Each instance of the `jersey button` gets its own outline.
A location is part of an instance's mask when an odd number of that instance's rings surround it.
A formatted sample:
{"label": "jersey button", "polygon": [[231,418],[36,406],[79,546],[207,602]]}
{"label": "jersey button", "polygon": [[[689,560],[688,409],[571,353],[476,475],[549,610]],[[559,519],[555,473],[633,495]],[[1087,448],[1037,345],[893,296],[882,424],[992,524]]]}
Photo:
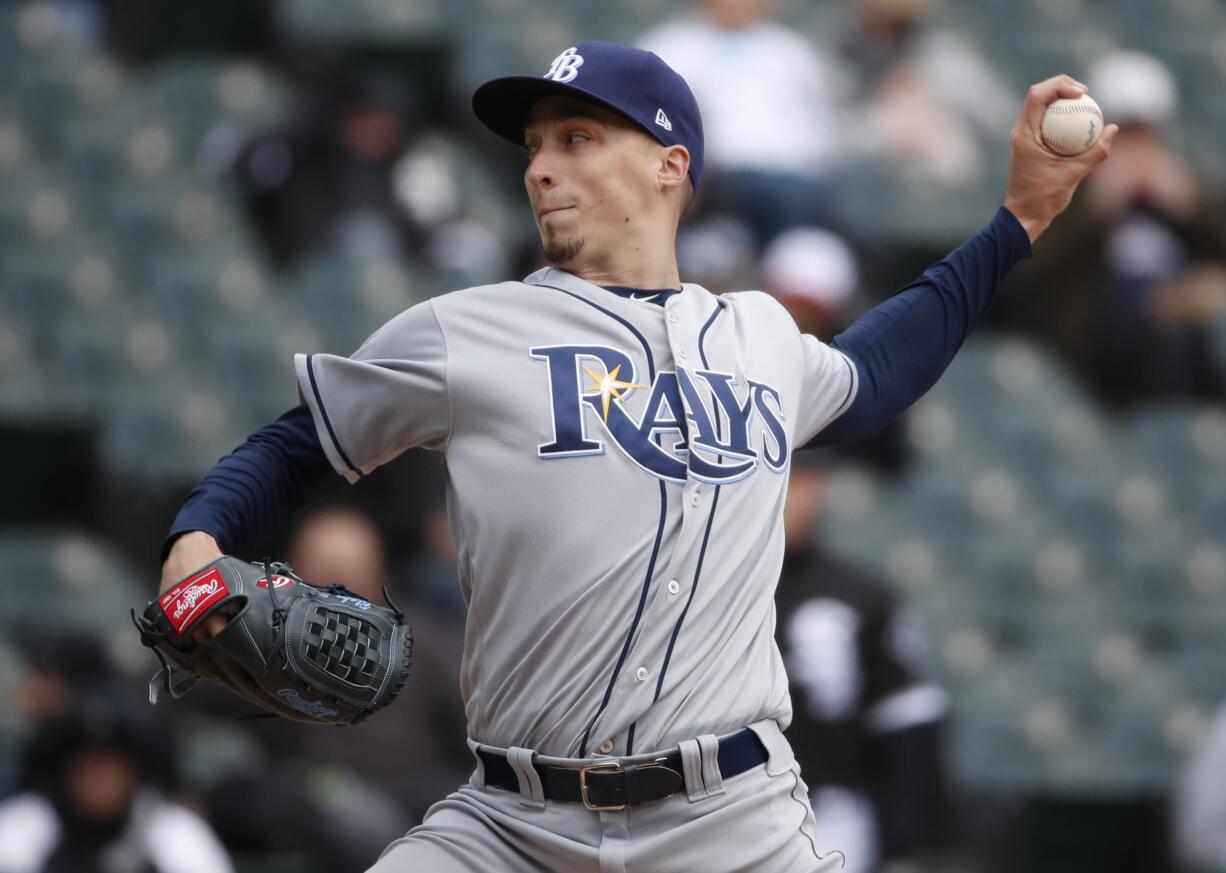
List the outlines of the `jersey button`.
{"label": "jersey button", "polygon": [[687,351],[683,348],[678,351],[678,356],[683,360],[687,359],[688,357]]}
{"label": "jersey button", "polygon": [[680,585],[676,579],[668,581],[667,586],[667,590],[670,595],[674,595],[678,594],[680,590]]}
{"label": "jersey button", "polygon": [[599,751],[604,754],[608,754],[611,753],[614,747],[614,744],[612,740],[606,740],[600,744]]}
{"label": "jersey button", "polygon": [[668,316],[667,315],[669,322],[676,324],[679,320],[679,317],[675,311],[669,311]]}
{"label": "jersey button", "polygon": [[642,682],[647,680],[649,676],[649,672],[647,668],[643,667],[639,667],[636,671],[635,675],[637,680]]}
{"label": "jersey button", "polygon": [[700,505],[701,501],[701,495],[696,492],[691,495],[690,502],[691,506],[696,508]]}

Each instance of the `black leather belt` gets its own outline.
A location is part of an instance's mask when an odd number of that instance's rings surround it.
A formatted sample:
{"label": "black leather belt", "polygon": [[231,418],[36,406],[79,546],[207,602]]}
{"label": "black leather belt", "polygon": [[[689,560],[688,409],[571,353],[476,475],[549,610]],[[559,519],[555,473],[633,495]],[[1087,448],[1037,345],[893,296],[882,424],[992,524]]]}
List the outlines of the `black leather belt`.
{"label": "black leather belt", "polygon": [[[634,764],[621,764],[616,758],[577,768],[532,764],[540,777],[546,799],[580,802],[592,810],[617,810],[643,803],[663,799],[685,788],[681,752],[676,750],[654,759]],[[719,740],[717,759],[721,776],[728,779],[768,760],[768,752],[755,732],[746,728]],[[514,769],[503,753],[480,749],[478,754],[484,763],[486,785],[519,791],[519,781]]]}

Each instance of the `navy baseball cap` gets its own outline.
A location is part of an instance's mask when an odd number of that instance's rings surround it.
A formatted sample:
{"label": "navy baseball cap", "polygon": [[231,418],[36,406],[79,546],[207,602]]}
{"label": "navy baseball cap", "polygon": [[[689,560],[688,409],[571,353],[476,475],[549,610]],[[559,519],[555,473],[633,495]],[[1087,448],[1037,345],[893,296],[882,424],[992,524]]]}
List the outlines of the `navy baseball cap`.
{"label": "navy baseball cap", "polygon": [[589,100],[628,118],[663,145],[684,145],[691,156],[689,173],[696,190],[703,168],[703,126],[697,102],[686,81],[654,53],[626,45],[591,40],[565,50],[555,58],[544,76],[507,76],[484,82],[473,94],[472,107],[479,120],[493,132],[518,145],[524,145],[524,127],[529,110],[539,98],[553,94],[562,94]]}

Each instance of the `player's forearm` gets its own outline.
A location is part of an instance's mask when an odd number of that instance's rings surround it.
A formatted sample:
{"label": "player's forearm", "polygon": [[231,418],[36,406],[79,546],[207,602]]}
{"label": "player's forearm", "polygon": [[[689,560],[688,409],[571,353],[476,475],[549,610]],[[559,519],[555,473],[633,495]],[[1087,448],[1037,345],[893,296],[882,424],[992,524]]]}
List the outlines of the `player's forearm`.
{"label": "player's forearm", "polygon": [[926,271],[919,280],[859,318],[831,343],[850,358],[858,371],[859,387],[852,406],[813,441],[814,446],[853,442],[875,434],[899,416],[936,382],[965,340],[989,308],[1003,278],[1018,261],[1030,255],[1029,237],[1013,215],[1002,207],[988,227]]}
{"label": "player's forearm", "polygon": [[300,406],[250,436],[246,442],[216,464],[197,486],[179,511],[162,549],[163,562],[177,537],[189,531],[201,531],[209,534],[224,552],[240,554],[286,523],[305,497],[333,470],[319,443],[309,411]]}

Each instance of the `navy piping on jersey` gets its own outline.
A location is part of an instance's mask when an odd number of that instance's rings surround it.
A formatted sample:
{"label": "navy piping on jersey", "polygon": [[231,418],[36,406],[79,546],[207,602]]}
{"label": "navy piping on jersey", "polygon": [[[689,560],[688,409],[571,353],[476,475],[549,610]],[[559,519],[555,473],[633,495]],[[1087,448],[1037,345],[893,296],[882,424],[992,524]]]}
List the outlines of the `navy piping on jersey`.
{"label": "navy piping on jersey", "polygon": [[849,385],[843,401],[842,401],[838,409],[842,412],[846,412],[846,408],[853,389],[856,384],[856,374],[853,366],[849,358],[844,353],[844,362],[849,370]]}
{"label": "navy piping on jersey", "polygon": [[342,448],[337,438],[318,389],[313,368],[313,355],[307,355],[306,360],[308,375],[317,406],[322,416],[330,438],[342,461],[360,478],[364,478],[364,474],[353,464]]}
{"label": "navy piping on jersey", "polygon": [[[580,757],[586,757],[588,742],[596,723],[605,710],[609,701],[618,676],[628,654],[629,647],[642,617],[658,553],[667,512],[667,505],[664,483],[660,481],[661,497],[661,507],[656,539],[643,584],[637,609],[628,631],[621,655],[610,677],[608,685],[600,706],[585,731],[580,747]],[[545,284],[541,286],[551,288],[589,305],[623,324],[640,342],[647,357],[650,379],[655,380],[654,359],[645,337],[631,324],[625,319],[597,304],[569,291],[555,286]]]}
{"label": "navy piping on jersey", "polygon": [[561,292],[592,307],[618,321],[631,331],[643,346],[648,362],[650,380],[654,380],[655,373],[654,368],[654,360],[647,342],[643,336],[632,324],[622,317],[583,297],[560,287],[541,283],[540,287],[547,287]]}
{"label": "navy piping on jersey", "polygon": [[[617,679],[626,661],[633,638],[645,608],[647,596],[653,576],[661,542],[663,529],[667,513],[667,504],[665,484],[659,481],[661,507],[656,536],[634,619],[626,636],[622,649],[599,708],[585,731],[580,751],[580,757],[586,757],[588,743],[596,722],[603,713],[608,704]],[[633,754],[633,726],[632,724],[626,755]]]}
{"label": "navy piping on jersey", "polygon": [[709,367],[705,354],[703,343],[708,330],[723,310],[723,304],[717,300],[717,306],[715,310],[701,329],[698,336],[698,342],[700,355],[705,369]]}
{"label": "navy piping on jersey", "polygon": [[[659,698],[674,647],[698,586],[705,555],[722,485],[715,485],[711,508],[697,562],[691,590],[685,606],[674,627],[657,682],[653,703]],[[704,368],[710,368],[703,343],[706,333],[723,309],[719,304],[699,333],[699,352]],[[716,417],[717,437],[722,437],[719,426],[719,417],[717,413]]]}
{"label": "navy piping on jersey", "polygon": [[653,699],[653,703],[659,698],[668,666],[681,629],[697,589],[699,581],[715,513],[717,508],[720,489],[723,486],[716,486],[710,512],[701,547],[690,593],[685,606],[674,628],[665,656]]}

